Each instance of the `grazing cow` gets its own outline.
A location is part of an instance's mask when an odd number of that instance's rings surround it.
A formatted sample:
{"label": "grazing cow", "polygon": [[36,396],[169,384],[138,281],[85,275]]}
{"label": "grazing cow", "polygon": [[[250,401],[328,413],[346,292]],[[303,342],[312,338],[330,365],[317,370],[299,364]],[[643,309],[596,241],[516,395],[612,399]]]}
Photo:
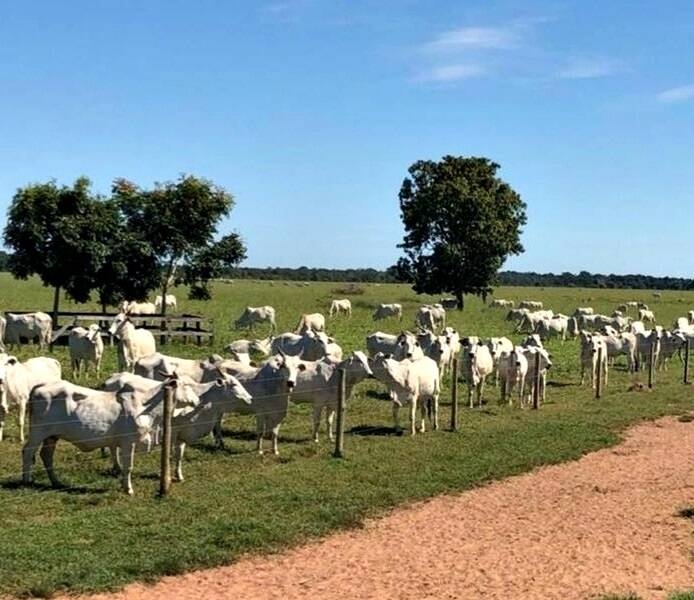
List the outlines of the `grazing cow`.
{"label": "grazing cow", "polygon": [[[305,364],[296,357],[278,353],[256,368],[249,368],[243,373],[237,374],[237,379],[252,396],[253,401],[250,407],[239,406],[241,414],[252,414],[256,417],[257,437],[257,450],[259,454],[263,454],[263,439],[269,431],[271,438],[272,450],[275,455],[279,454],[278,445],[278,439],[280,426],[287,414],[290,393],[295,386],[298,374],[306,369]],[[214,427],[214,436],[219,446],[224,447],[221,431],[221,418]]]}
{"label": "grazing cow", "polygon": [[490,303],[490,307],[494,308],[498,307],[499,308],[513,308],[515,304],[513,300],[497,299],[493,299]]}
{"label": "grazing cow", "polygon": [[[175,295],[171,294],[166,294],[166,309],[170,308],[176,311],[177,307],[177,300]],[[159,313],[162,309],[162,295],[157,295],[154,302],[155,308],[155,312]]]}
{"label": "grazing cow", "polygon": [[[135,448],[139,444],[150,443],[152,430],[161,420],[163,413],[163,401],[166,387],[174,387],[174,417],[177,411],[198,404],[198,398],[172,378],[147,393],[138,393],[133,387],[126,385],[117,392],[98,391],[78,386],[66,381],[60,381],[39,386],[32,390],[29,407],[30,427],[29,438],[23,448],[23,483],[30,483],[32,479],[32,468],[36,451],[41,447],[40,455],[49,478],[53,486],[61,486],[53,467],[53,457],[58,439],[63,439],[70,442],[84,453],[99,448],[109,447],[114,461],[114,470],[122,472],[122,489],[131,496],[133,492],[131,478]],[[123,462],[122,470],[117,449]]]}
{"label": "grazing cow", "polygon": [[650,360],[651,353],[653,354],[654,366],[658,364],[661,345],[662,330],[655,328],[636,333],[638,368],[642,369],[647,366]]}
{"label": "grazing cow", "polygon": [[605,333],[602,337],[607,352],[608,362],[613,363],[615,358],[621,355],[625,355],[627,360],[627,367],[630,372],[635,371],[636,361],[637,340],[635,335],[628,332],[620,333],[610,328],[606,328]]}
{"label": "grazing cow", "polygon": [[494,363],[489,348],[485,345],[475,343],[466,347],[462,359],[462,374],[467,383],[468,389],[468,400],[471,408],[474,408],[473,391],[476,392],[478,405],[482,406],[484,388],[486,377],[492,373],[494,369]]}
{"label": "grazing cow", "polygon": [[525,348],[533,348],[531,347],[544,348],[543,343],[539,335],[535,333],[536,334],[531,334],[527,336],[524,340],[521,345]]}
{"label": "grazing cow", "polygon": [[534,312],[529,312],[524,315],[516,328],[516,332],[521,332],[530,333],[535,332],[539,324],[544,320],[553,318],[554,314],[552,311],[536,311]]}
{"label": "grazing cow", "polygon": [[318,361],[304,363],[306,369],[298,374],[296,384],[291,395],[291,401],[296,404],[309,403],[313,405],[312,430],[312,435],[315,442],[319,442],[318,433],[322,414],[325,409],[328,437],[332,441],[334,437],[332,428],[338,400],[339,374],[340,369],[345,369],[345,402],[350,398],[354,386],[368,377],[374,377],[366,356],[362,351],[355,351],[347,358],[340,362],[323,359]]}
{"label": "grazing cow", "polygon": [[591,307],[577,307],[574,312],[572,316],[574,317],[578,317],[582,315],[593,315],[595,310]]}
{"label": "grazing cow", "polygon": [[655,317],[653,311],[646,309],[639,309],[638,314],[639,318],[643,323],[648,322],[655,323]]}
{"label": "grazing cow", "polygon": [[692,310],[688,311],[687,315],[689,323],[690,324],[694,324],[694,311],[690,311]]}
{"label": "grazing cow", "polygon": [[373,314],[372,318],[374,321],[381,320],[391,317],[397,317],[401,322],[402,318],[402,305],[395,303],[391,304],[379,304],[379,305]]}
{"label": "grazing cow", "polygon": [[212,432],[225,413],[232,412],[244,412],[252,403],[252,396],[236,378],[227,374],[222,374],[212,381],[206,383],[192,384],[192,389],[199,399],[198,405],[191,409],[179,412],[172,420],[172,434],[173,456],[175,463],[175,471],[173,479],[180,482],[184,480],[182,469],[182,463],[186,444],[191,444]]}
{"label": "grazing cow", "polygon": [[74,327],[70,332],[68,339],[68,343],[73,377],[80,378],[82,373],[83,364],[85,373],[90,362],[94,365],[95,375],[99,375],[104,346],[100,328],[98,324],[91,324],[88,329],[81,327]]}
{"label": "grazing cow", "polygon": [[543,319],[538,322],[535,328],[535,332],[539,335],[542,340],[548,340],[552,337],[559,337],[563,343],[564,342],[567,334],[569,319],[564,316],[556,316],[549,319]]}
{"label": "grazing cow", "polygon": [[590,374],[591,387],[595,390],[596,384],[596,379],[598,371],[602,374],[602,381],[605,386],[607,383],[607,349],[604,341],[601,335],[595,335],[582,331],[580,335],[581,348],[580,349],[581,371],[581,385],[585,384],[585,374],[587,370]]}
{"label": "grazing cow", "polygon": [[37,312],[19,315],[12,313],[6,313],[5,338],[8,348],[12,348],[16,345],[21,345],[21,338],[24,338],[31,342],[38,340],[39,350],[44,350],[50,345],[52,336],[52,322],[51,318],[48,314],[41,312]]}
{"label": "grazing cow", "polygon": [[256,353],[261,354],[264,356],[269,356],[271,351],[272,336],[263,339],[245,340],[245,339],[233,341],[224,348],[227,351],[231,353],[240,353],[251,354]]}
{"label": "grazing cow", "polygon": [[312,313],[310,314],[302,314],[296,328],[295,333],[300,335],[305,333],[308,331],[321,332],[325,331],[325,317],[320,313]]}
{"label": "grazing cow", "polygon": [[61,380],[61,367],[59,362],[53,358],[43,357],[37,357],[21,362],[14,356],[0,353],[0,441],[2,441],[6,415],[10,409],[16,406],[18,412],[17,417],[20,441],[24,443],[25,435],[25,419],[28,402],[32,388],[40,384],[55,382]]}
{"label": "grazing cow", "polygon": [[653,292],[652,295],[654,299],[658,299],[662,298],[662,294],[659,292]]}
{"label": "grazing cow", "polygon": [[426,305],[419,308],[415,316],[415,324],[423,329],[434,331],[439,327],[445,327],[446,315],[445,309],[439,304],[435,305]]}
{"label": "grazing cow", "polygon": [[154,303],[150,302],[145,302],[127,301],[128,300],[121,302],[120,309],[121,312],[126,312],[133,316],[150,315],[157,314],[158,310]]}
{"label": "grazing cow", "polygon": [[397,357],[399,349],[398,336],[378,331],[367,336],[366,337],[366,345],[369,356],[373,357],[379,352]]}
{"label": "grazing cow", "polygon": [[[174,372],[180,377],[186,376],[196,383],[205,383],[213,381],[224,371],[225,363],[232,363],[235,361],[224,361],[219,355],[213,355],[206,359],[202,360],[185,359],[166,355],[157,352],[149,356],[139,359],[134,366],[134,374],[157,381],[164,381]],[[241,364],[240,366],[249,366]]]}
{"label": "grazing cow", "polygon": [[150,331],[142,328],[135,328],[129,317],[129,313],[121,312],[114,318],[109,329],[109,333],[119,339],[118,346],[118,364],[121,371],[127,370],[132,372],[136,362],[142,358],[152,355],[156,352],[156,343],[154,337]]}
{"label": "grazing cow", "polygon": [[498,374],[501,386],[501,401],[505,402],[508,397],[509,406],[513,404],[513,391],[514,387],[518,386],[518,396],[519,406],[523,406],[523,397],[526,377],[528,372],[528,362],[522,347],[515,347],[509,352],[505,351],[500,355],[498,365]]}
{"label": "grazing cow", "polygon": [[616,310],[623,314],[626,314],[628,311],[629,307],[628,303],[623,303],[618,305]]}
{"label": "grazing cow", "polygon": [[528,363],[528,371],[534,374],[536,369],[539,367],[539,379],[538,402],[546,402],[546,386],[547,372],[552,366],[551,356],[546,349],[539,347],[521,347],[522,350]]}
{"label": "grazing cow", "polygon": [[352,305],[350,299],[334,299],[331,303],[329,314],[330,317],[337,316],[344,313],[350,317],[352,316]]}
{"label": "grazing cow", "polygon": [[637,306],[636,304],[637,309],[642,310],[640,309],[646,310],[650,310],[648,305],[646,303],[642,302],[637,302]]}
{"label": "grazing cow", "polygon": [[660,349],[658,353],[658,359],[657,366],[658,370],[662,370],[667,367],[667,363],[675,354],[679,353],[682,348],[687,341],[687,335],[682,331],[663,331],[660,341]]}
{"label": "grazing cow", "polygon": [[524,308],[532,310],[539,310],[543,309],[543,302],[537,301],[521,301],[519,304],[519,308]]}
{"label": "grazing cow", "polygon": [[330,344],[334,344],[335,340],[322,332],[308,331],[302,335],[298,335],[293,333],[283,333],[273,339],[271,345],[271,354],[283,353],[289,356],[296,356],[308,361],[319,360],[330,353]]}
{"label": "grazing cow", "polygon": [[267,322],[270,324],[270,333],[273,333],[276,329],[276,322],[275,318],[276,314],[274,307],[267,305],[269,306],[255,307],[247,306],[242,314],[234,323],[234,329],[248,329],[253,330],[255,325],[258,323]]}
{"label": "grazing cow", "polygon": [[516,321],[516,325],[519,325],[527,313],[531,312],[527,309],[518,309],[511,309],[507,314],[505,320],[509,322]]}
{"label": "grazing cow", "polygon": [[422,434],[425,430],[425,422],[428,402],[431,402],[431,417],[433,429],[438,429],[438,409],[440,389],[440,379],[438,367],[433,360],[425,356],[415,360],[408,360],[398,361],[379,352],[372,360],[370,365],[374,376],[388,386],[393,400],[393,417],[395,430],[400,430],[399,417],[399,409],[404,406],[409,405],[410,411],[410,435],[416,435],[416,419],[417,405],[419,402],[421,416],[419,430]]}

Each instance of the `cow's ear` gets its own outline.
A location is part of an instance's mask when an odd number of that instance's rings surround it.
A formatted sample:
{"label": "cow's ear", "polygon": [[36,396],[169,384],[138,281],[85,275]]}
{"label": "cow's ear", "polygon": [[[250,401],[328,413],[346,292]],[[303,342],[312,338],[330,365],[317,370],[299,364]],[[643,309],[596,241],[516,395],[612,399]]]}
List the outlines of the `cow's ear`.
{"label": "cow's ear", "polygon": [[256,368],[258,366],[256,362],[254,361],[250,361],[249,366]]}
{"label": "cow's ear", "polygon": [[302,363],[299,363],[298,367],[297,367],[299,371],[303,371],[302,372],[306,370],[306,365]]}
{"label": "cow's ear", "polygon": [[335,339],[331,337],[328,338],[328,343],[335,343]]}
{"label": "cow's ear", "polygon": [[220,377],[215,380],[216,385],[220,387],[224,385],[224,379],[223,379]]}
{"label": "cow's ear", "polygon": [[19,362],[16,356],[12,355],[7,357],[7,364],[15,365],[15,364]]}
{"label": "cow's ear", "polygon": [[387,353],[383,354],[383,356],[385,359],[389,359],[391,358],[391,354],[390,353]]}

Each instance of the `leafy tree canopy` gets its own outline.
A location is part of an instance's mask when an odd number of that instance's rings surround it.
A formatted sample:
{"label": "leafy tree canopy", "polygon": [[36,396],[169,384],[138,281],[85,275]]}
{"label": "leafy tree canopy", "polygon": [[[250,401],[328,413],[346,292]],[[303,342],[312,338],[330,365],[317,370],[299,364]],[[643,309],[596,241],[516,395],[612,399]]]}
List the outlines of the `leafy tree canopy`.
{"label": "leafy tree canopy", "polygon": [[521,227],[526,223],[525,205],[518,194],[506,183],[496,176],[499,165],[485,158],[444,156],[441,161],[418,161],[409,168],[409,176],[403,182],[399,195],[401,216],[406,232],[400,247],[404,249],[406,256],[398,262],[397,269],[403,278],[409,272],[416,292],[429,294],[448,293],[455,295],[462,309],[464,293],[487,296],[498,271],[508,256],[524,252],[520,240]]}

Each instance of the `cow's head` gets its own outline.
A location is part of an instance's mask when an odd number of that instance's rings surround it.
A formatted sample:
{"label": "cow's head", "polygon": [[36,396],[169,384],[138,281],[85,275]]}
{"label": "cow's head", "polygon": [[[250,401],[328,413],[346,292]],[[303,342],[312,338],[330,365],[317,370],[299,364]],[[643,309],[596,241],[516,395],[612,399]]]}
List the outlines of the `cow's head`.
{"label": "cow's head", "polygon": [[118,336],[124,326],[129,320],[128,312],[122,311],[117,315],[115,316],[109,328],[109,334]]}

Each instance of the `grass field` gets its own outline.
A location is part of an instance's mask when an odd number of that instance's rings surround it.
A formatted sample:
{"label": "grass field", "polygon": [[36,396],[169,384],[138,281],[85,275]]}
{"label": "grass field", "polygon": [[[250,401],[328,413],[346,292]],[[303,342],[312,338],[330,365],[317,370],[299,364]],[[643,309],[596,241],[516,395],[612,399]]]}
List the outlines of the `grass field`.
{"label": "grass field", "polygon": [[[254,423],[250,417],[230,417],[225,420],[226,451],[217,451],[209,438],[186,451],[185,483],[175,484],[169,499],[157,500],[159,452],[135,457],[134,499],[121,494],[118,481],[107,474],[109,462],[97,453],[81,454],[65,443],[58,444],[55,469],[69,488],[51,490],[37,456],[36,484],[28,488],[19,486],[21,459],[14,414],[8,419],[7,438],[0,446],[0,594],[47,596],[58,591],[84,592],[114,588],[134,580],[147,580],[196,568],[227,563],[246,552],[276,550],[343,527],[352,526],[395,505],[478,485],[485,481],[520,473],[539,465],[568,460],[618,441],[620,432],[635,421],[694,410],[693,391],[681,384],[681,364],[676,359],[651,393],[626,392],[633,378],[621,367],[612,370],[604,399],[595,401],[589,387],[579,388],[578,343],[550,343],[554,361],[546,403],[539,412],[499,406],[497,389],[487,387],[487,405],[481,409],[461,408],[459,433],[444,431],[399,437],[391,430],[391,410],[377,382],[369,381],[358,387],[346,414],[346,460],[335,460],[323,431],[319,445],[310,441],[310,408],[293,406],[281,432],[280,457],[255,455],[252,432]],[[215,319],[215,347],[172,345],[165,351],[185,357],[202,357],[244,334],[231,332],[229,325],[245,305],[273,304],[277,310],[279,331],[293,329],[301,312],[327,311],[331,297],[341,297],[340,284],[312,283],[306,287],[275,282],[243,282],[216,285],[211,303],[185,301],[182,289],[175,290],[181,311],[202,313]],[[643,300],[649,303],[660,323],[667,326],[694,307],[694,293],[665,292],[655,301],[650,292],[606,290],[509,288],[496,290],[499,298],[543,300],[546,308],[567,313],[584,304],[608,313],[624,300]],[[364,348],[364,335],[376,329],[370,315],[376,302],[401,302],[404,308],[403,327],[411,326],[415,308],[426,300],[402,285],[364,285],[365,294],[352,296],[354,317],[331,320],[329,330],[347,351]],[[505,311],[485,308],[478,299],[469,298],[464,312],[449,312],[449,322],[465,335],[509,335],[511,327],[504,320]],[[16,282],[2,273],[2,309],[48,309],[53,294],[36,281]],[[104,376],[116,369],[115,351],[108,347],[103,370]],[[448,424],[450,396],[447,379],[443,394],[442,423]],[[57,347],[54,354],[69,374],[67,350]],[[384,331],[397,333],[402,325],[394,321],[376,324]],[[26,347],[16,354],[23,358],[35,355],[35,348]]]}

